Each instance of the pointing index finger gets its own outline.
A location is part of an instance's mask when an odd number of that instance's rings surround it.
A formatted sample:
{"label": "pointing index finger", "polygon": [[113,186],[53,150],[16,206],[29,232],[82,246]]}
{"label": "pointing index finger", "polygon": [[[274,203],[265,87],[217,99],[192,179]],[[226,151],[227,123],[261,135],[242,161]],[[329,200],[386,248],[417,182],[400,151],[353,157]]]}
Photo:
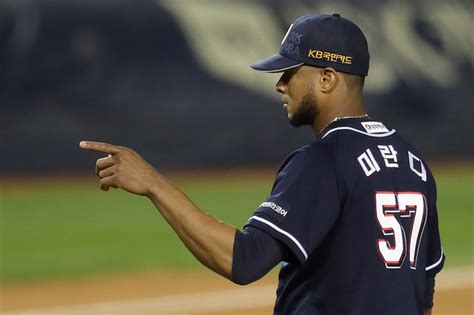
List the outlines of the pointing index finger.
{"label": "pointing index finger", "polygon": [[111,144],[99,142],[87,141],[81,141],[79,145],[82,149],[95,151],[105,153],[112,154],[116,154],[120,152],[120,147]]}

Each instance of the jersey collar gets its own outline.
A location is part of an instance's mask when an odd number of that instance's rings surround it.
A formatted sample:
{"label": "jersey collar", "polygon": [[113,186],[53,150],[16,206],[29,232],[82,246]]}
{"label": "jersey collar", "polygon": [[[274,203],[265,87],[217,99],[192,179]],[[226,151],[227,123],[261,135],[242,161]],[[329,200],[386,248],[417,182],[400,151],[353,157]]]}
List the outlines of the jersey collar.
{"label": "jersey collar", "polygon": [[327,126],[322,132],[318,134],[317,138],[323,139],[328,136],[335,131],[344,130],[350,131],[362,134],[373,137],[384,137],[392,134],[396,131],[387,126],[383,123],[379,121],[375,120],[370,117],[364,117],[360,118],[345,118],[334,121]]}

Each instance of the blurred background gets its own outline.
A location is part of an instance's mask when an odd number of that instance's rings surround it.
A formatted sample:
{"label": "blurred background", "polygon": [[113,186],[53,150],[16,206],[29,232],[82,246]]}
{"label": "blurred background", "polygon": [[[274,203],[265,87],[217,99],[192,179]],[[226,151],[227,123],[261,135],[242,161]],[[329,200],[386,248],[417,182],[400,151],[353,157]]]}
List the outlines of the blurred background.
{"label": "blurred background", "polygon": [[473,2],[413,1],[409,5],[396,1],[243,1],[59,0],[0,1],[0,153],[0,172],[4,174],[84,171],[90,169],[90,156],[77,150],[78,142],[86,138],[132,146],[159,167],[202,167],[277,164],[292,150],[313,139],[309,129],[291,130],[274,87],[279,75],[258,73],[248,68],[249,64],[277,51],[282,37],[295,17],[310,12],[339,12],[355,21],[364,31],[368,39],[371,55],[370,71],[366,82],[365,97],[369,113],[391,125],[413,142],[427,159],[469,158],[473,154],[471,121],[473,116]]}
{"label": "blurred background", "polygon": [[[314,12],[338,13],[352,20],[362,28],[369,42],[371,62],[365,88],[365,101],[369,114],[393,127],[413,143],[431,164],[438,181],[440,225],[449,268],[467,267],[472,280],[474,166],[473,159],[474,6],[472,1],[409,1],[344,0],[334,1],[127,0],[0,0],[0,290],[0,311],[43,305],[55,305],[60,289],[46,294],[26,289],[30,284],[59,279],[72,280],[98,274],[122,274],[131,272],[203,270],[146,200],[117,191],[105,195],[98,190],[93,171],[97,154],[79,151],[78,142],[84,139],[102,141],[132,147],[160,170],[175,170],[169,174],[198,204],[211,214],[240,227],[269,192],[277,166],[293,150],[313,140],[310,128],[293,129],[289,124],[274,87],[280,75],[252,71],[247,65],[277,51],[287,29],[297,16]],[[450,304],[448,311],[438,314],[471,314],[472,303],[458,310]],[[472,296],[472,291],[450,291],[453,296]],[[27,303],[24,294],[38,297]],[[63,303],[72,297],[62,295]]]}

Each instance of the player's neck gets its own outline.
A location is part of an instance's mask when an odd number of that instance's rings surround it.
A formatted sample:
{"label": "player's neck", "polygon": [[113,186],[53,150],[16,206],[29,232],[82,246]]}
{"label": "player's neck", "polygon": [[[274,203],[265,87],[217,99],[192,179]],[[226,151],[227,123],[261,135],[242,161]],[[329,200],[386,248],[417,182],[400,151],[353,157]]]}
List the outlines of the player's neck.
{"label": "player's neck", "polygon": [[343,106],[329,106],[328,110],[325,111],[321,110],[318,116],[313,125],[313,131],[317,134],[321,133],[324,129],[333,122],[340,119],[349,118],[362,118],[367,116],[362,101],[357,101],[347,105]]}

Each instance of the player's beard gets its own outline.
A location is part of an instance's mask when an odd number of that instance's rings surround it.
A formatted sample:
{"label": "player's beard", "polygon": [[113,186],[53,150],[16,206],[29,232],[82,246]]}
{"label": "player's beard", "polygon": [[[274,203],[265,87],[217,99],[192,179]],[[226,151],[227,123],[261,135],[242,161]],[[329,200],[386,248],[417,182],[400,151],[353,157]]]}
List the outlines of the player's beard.
{"label": "player's beard", "polygon": [[307,92],[302,99],[298,106],[298,109],[294,113],[289,119],[290,122],[293,127],[299,127],[304,125],[308,125],[313,126],[316,119],[319,114],[318,101],[315,93],[313,87],[310,87]]}

